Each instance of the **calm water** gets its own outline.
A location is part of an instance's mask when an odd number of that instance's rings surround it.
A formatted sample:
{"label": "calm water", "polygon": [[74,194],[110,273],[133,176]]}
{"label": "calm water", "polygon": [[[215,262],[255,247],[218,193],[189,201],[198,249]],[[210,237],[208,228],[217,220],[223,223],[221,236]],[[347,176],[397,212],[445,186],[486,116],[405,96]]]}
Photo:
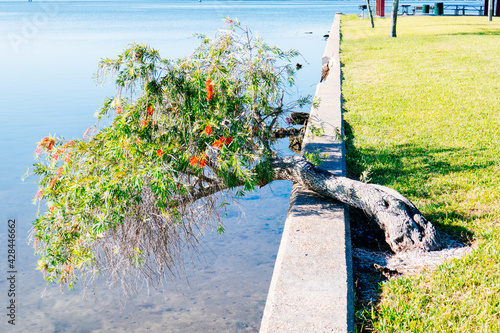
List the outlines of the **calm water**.
{"label": "calm water", "polygon": [[[46,287],[41,273],[34,270],[36,259],[27,236],[37,210],[30,202],[36,191],[33,178],[22,183],[20,179],[27,167],[31,165],[36,142],[49,133],[72,138],[81,137],[86,128],[94,123],[93,115],[104,97],[113,93],[113,86],[96,87],[91,78],[100,58],[116,56],[128,44],[135,42],[146,43],[160,50],[163,57],[173,58],[187,55],[198,42],[190,36],[198,32],[212,35],[215,30],[223,27],[222,18],[227,16],[238,19],[271,43],[281,47],[298,49],[306,59],[298,59],[304,66],[298,75],[299,91],[312,94],[319,77],[321,58],[325,45],[324,34],[328,33],[335,12],[357,13],[358,2],[328,1],[129,1],[100,2],[84,1],[38,2],[0,2],[0,245],[1,275],[0,284],[1,332],[206,332],[233,332],[258,331],[288,205],[291,184],[282,181],[251,194],[241,202],[242,214],[234,207],[225,222],[227,232],[222,237],[210,233],[202,238],[202,262],[187,272],[188,284],[183,277],[168,282],[164,291],[143,290],[139,296],[124,300],[117,292],[98,287],[96,295],[83,299],[80,290],[61,294],[57,286]],[[7,219],[17,219],[16,291],[16,327],[7,324],[7,232]]]}

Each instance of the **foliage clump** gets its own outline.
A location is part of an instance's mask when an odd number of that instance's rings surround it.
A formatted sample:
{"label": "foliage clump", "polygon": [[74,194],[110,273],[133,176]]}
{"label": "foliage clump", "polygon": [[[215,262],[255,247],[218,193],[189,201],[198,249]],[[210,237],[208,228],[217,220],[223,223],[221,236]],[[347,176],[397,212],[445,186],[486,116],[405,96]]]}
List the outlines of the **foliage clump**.
{"label": "foliage clump", "polygon": [[[268,45],[233,20],[226,20],[227,29],[218,31],[213,39],[201,35],[201,45],[188,57],[175,60],[162,59],[157,51],[147,46],[133,44],[115,59],[105,59],[100,62],[96,78],[103,83],[109,77],[114,78],[117,89],[116,95],[106,99],[97,115],[99,122],[88,129],[82,139],[67,141],[59,137],[48,136],[39,143],[36,153],[38,159],[33,172],[39,176],[39,191],[35,199],[46,202],[48,209],[35,220],[33,236],[40,257],[38,268],[44,271],[47,282],[74,285],[79,272],[91,272],[90,277],[103,270],[112,281],[121,281],[125,290],[139,276],[156,283],[169,271],[173,273],[179,258],[191,247],[209,222],[218,221],[218,232],[223,231],[219,213],[226,203],[222,190],[237,188],[238,196],[270,181],[272,174],[268,161],[277,155],[275,132],[290,111],[309,102],[309,97],[285,104],[289,87],[293,85],[294,71],[290,63],[297,51],[284,51]],[[103,118],[110,118],[108,126],[101,126]]]}

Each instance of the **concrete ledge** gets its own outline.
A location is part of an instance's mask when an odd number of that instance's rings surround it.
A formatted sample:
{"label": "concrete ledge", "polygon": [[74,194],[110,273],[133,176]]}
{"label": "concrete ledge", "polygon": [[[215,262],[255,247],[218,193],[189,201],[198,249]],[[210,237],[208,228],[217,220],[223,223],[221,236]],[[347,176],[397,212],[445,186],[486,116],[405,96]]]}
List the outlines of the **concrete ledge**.
{"label": "concrete ledge", "polygon": [[[327,200],[295,184],[292,191],[290,207],[284,229],[261,325],[260,332],[354,332],[354,311],[350,230],[346,206],[333,200]],[[321,167],[339,175],[345,175],[345,150],[343,142],[338,140],[338,134],[343,133],[340,60],[339,55],[340,33],[340,16],[336,14],[323,59],[323,64],[328,64],[329,74],[326,80],[317,86],[316,95],[321,101],[319,109],[312,109],[309,124],[303,144],[303,152],[315,152],[318,148],[322,154],[327,154],[328,158]],[[309,133],[311,124],[324,128],[324,135],[312,138]]]}

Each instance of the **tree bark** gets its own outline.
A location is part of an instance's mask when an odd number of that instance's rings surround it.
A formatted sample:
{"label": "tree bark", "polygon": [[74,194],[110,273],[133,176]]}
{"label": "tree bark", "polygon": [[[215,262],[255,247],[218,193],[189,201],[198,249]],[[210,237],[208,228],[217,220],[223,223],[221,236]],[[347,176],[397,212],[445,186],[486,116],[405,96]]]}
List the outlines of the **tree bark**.
{"label": "tree bark", "polygon": [[[493,14],[494,0],[489,0],[488,5],[488,21],[492,21]],[[500,0],[496,0],[498,1]]]}
{"label": "tree bark", "polygon": [[391,16],[391,31],[389,37],[397,37],[396,31],[397,21],[397,17],[399,4],[399,0],[393,0],[393,4]]}
{"label": "tree bark", "polygon": [[432,224],[425,219],[415,205],[395,190],[383,186],[369,184],[343,177],[338,177],[331,173],[315,167],[301,156],[279,158],[272,160],[274,171],[274,180],[288,180],[298,183],[306,188],[323,196],[335,199],[362,210],[369,216],[374,219],[383,230],[385,234],[386,241],[394,252],[398,252],[419,249],[427,251],[439,249],[440,247],[436,230]]}
{"label": "tree bark", "polygon": [[371,28],[374,28],[374,23],[373,14],[370,2],[370,0],[366,0],[367,7],[369,15],[370,22],[371,26]]}

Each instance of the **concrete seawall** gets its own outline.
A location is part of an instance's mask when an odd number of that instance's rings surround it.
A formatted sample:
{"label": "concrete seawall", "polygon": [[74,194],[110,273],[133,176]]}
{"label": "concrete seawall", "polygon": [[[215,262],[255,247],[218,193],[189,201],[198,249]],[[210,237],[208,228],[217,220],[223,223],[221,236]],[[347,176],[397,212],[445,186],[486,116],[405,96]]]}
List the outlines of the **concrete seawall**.
{"label": "concrete seawall", "polygon": [[[269,332],[354,332],[354,309],[350,229],[346,205],[332,200],[327,200],[297,185],[293,186],[290,207],[286,221],[260,329],[260,333]],[[336,14],[323,58],[323,65],[328,64],[329,74],[325,81],[317,85],[316,96],[321,101],[318,109],[312,109],[309,123],[301,152],[314,152],[318,149],[329,157],[320,167],[341,176],[346,175],[344,143],[338,138],[338,133],[343,133],[342,119],[341,75],[339,54],[340,36],[340,16]],[[311,125],[324,128],[324,134],[316,137],[311,136]]]}

